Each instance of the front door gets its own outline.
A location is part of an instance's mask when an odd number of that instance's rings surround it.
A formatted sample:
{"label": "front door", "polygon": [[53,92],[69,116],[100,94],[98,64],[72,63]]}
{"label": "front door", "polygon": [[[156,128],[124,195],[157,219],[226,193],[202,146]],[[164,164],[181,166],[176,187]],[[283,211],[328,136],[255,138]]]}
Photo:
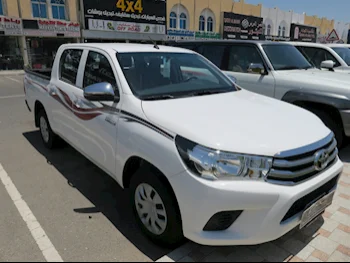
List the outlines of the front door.
{"label": "front door", "polygon": [[[226,63],[224,70],[226,74],[231,75],[236,78],[236,83],[244,89],[270,97],[274,97],[275,87],[275,81],[274,77],[270,71],[269,73],[262,57],[260,53],[255,45],[232,45],[230,48]],[[264,75],[253,73],[249,73],[249,67],[251,64],[260,65],[265,68],[266,75]]]}
{"label": "front door", "polygon": [[116,94],[120,94],[118,89],[114,65],[108,54],[101,51],[86,50],[84,56],[86,60],[85,66],[82,71],[81,78],[78,82],[77,88],[74,89],[73,108],[75,123],[74,127],[80,136],[79,150],[92,160],[101,168],[111,175],[115,176],[115,166],[117,134],[117,123],[119,119],[117,102],[93,102],[84,98],[84,88],[93,84],[107,82],[111,84],[115,89]]}

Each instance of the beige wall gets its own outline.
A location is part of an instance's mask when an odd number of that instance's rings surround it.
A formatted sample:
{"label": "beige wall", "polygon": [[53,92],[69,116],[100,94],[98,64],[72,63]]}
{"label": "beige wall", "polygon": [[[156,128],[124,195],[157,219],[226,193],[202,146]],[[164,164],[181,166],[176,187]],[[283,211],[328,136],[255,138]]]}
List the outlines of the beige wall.
{"label": "beige wall", "polygon": [[5,13],[7,16],[14,17],[19,17],[19,14],[17,0],[7,0],[5,4],[6,8],[5,11],[7,12]]}
{"label": "beige wall", "polygon": [[326,18],[320,18],[317,16],[311,16],[305,15],[305,24],[308,25],[320,28],[321,34],[323,35],[331,32],[334,28],[334,20],[329,20]]}
{"label": "beige wall", "polygon": [[198,31],[199,24],[199,17],[204,9],[208,8],[215,14],[216,24],[215,32],[220,32],[220,22],[221,12],[232,12],[240,14],[251,15],[260,17],[262,8],[261,4],[255,5],[248,4],[243,0],[238,1],[240,2],[233,2],[233,0],[167,0],[167,4],[168,26],[170,23],[169,16],[172,9],[174,5],[179,4],[183,5],[188,11],[190,17],[189,22],[189,30]]}
{"label": "beige wall", "polygon": [[[27,19],[31,19],[33,18],[32,13],[31,0],[18,0],[19,1],[22,18]],[[79,0],[66,0],[67,2],[68,17],[70,21],[78,22],[77,5],[77,1]],[[18,17],[18,9],[17,0],[11,0],[7,0],[8,11],[10,6],[11,6],[11,10],[15,10],[13,11]],[[48,16],[50,15],[51,11],[52,10],[48,10]]]}

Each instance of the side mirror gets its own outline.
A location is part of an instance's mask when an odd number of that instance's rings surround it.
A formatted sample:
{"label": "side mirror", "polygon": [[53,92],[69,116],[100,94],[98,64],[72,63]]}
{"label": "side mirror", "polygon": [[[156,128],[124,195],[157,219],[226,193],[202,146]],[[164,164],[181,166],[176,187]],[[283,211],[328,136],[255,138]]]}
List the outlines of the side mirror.
{"label": "side mirror", "polygon": [[115,94],[113,86],[109,83],[105,82],[101,83],[94,84],[89,86],[84,89],[84,96],[87,100],[94,101],[115,101],[120,99],[115,95]]}
{"label": "side mirror", "polygon": [[326,60],[328,61],[323,61],[321,64],[321,68],[323,68],[331,70],[334,68],[335,64],[335,62],[331,60]]}
{"label": "side mirror", "polygon": [[265,68],[262,64],[259,64],[251,63],[248,68],[247,72],[253,74],[255,74],[266,75]]}

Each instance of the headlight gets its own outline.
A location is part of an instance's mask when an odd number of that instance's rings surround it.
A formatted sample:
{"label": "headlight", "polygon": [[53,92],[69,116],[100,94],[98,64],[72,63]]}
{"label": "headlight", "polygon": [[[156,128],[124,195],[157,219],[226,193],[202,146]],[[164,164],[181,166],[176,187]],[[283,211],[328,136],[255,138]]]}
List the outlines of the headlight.
{"label": "headlight", "polygon": [[218,150],[208,148],[197,144],[182,137],[178,136],[176,138],[176,145],[180,155],[184,162],[191,171],[202,178],[210,180],[216,180],[220,179],[227,180],[247,180],[247,179],[264,181],[270,170],[272,165],[273,158],[257,156],[225,152]]}

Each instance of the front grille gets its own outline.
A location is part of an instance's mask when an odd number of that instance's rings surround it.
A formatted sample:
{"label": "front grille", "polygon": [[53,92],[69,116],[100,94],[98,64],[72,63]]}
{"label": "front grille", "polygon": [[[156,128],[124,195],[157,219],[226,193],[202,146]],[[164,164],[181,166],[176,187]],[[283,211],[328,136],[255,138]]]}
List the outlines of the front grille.
{"label": "front grille", "polygon": [[[327,139],[322,146],[304,153],[300,153],[296,155],[289,156],[281,158],[282,157],[275,157],[273,161],[272,167],[268,175],[267,180],[272,183],[292,184],[299,183],[308,179],[314,176],[323,171],[331,166],[336,162],[338,153],[337,143],[334,137],[330,137],[328,141]],[[315,154],[321,150],[326,150],[328,154],[327,165],[322,171],[316,169],[315,162]]]}
{"label": "front grille", "polygon": [[339,175],[334,178],[319,188],[307,195],[295,202],[284,217],[281,222],[282,223],[302,212],[309,208],[309,205],[316,202],[333,191],[334,191],[338,183],[339,178],[340,180],[340,175]]}

